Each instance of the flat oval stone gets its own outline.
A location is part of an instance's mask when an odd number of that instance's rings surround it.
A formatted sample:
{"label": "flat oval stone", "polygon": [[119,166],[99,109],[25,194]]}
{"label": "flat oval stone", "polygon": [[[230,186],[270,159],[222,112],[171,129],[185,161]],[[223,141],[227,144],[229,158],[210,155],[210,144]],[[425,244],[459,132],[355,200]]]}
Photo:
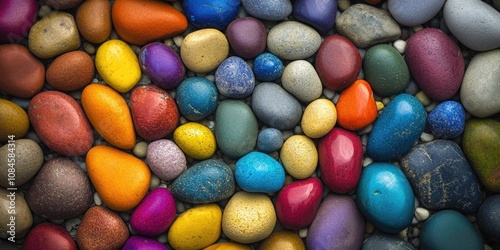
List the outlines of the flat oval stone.
{"label": "flat oval stone", "polygon": [[68,231],[63,226],[55,224],[48,222],[44,222],[32,228],[26,238],[23,245],[23,249],[29,250],[31,249],[33,250],[42,248],[43,249],[59,249],[78,250],[77,245]]}
{"label": "flat oval stone", "polygon": [[281,189],[276,197],[275,205],[276,207],[276,213],[279,221],[285,228],[289,229],[296,230],[308,227],[314,219],[319,208],[321,202],[323,191],[323,186],[320,180],[314,176],[306,179],[294,181],[286,185]]}
{"label": "flat oval stone", "polygon": [[284,230],[280,230],[274,232],[261,243],[258,250],[286,249],[291,250],[306,250],[306,247],[303,241],[298,234],[292,231]]}
{"label": "flat oval stone", "polygon": [[103,42],[107,40],[111,34],[112,29],[111,10],[111,3],[106,0],[88,0],[81,3],[77,9],[75,17],[77,26],[80,33],[83,38],[92,43],[98,44]]}
{"label": "flat oval stone", "polygon": [[248,64],[241,58],[236,56],[231,56],[223,61],[218,67],[215,73],[215,83],[220,94],[221,94],[229,98],[237,99],[241,99],[249,96],[252,92],[255,86],[255,78],[252,70]]}
{"label": "flat oval stone", "polygon": [[430,20],[440,11],[444,4],[446,0],[440,0],[436,1],[432,0],[418,1],[419,2],[408,0],[399,1],[397,0],[388,0],[388,7],[389,11],[394,19],[399,23],[406,26],[414,26],[422,24]]}
{"label": "flat oval stone", "polygon": [[425,129],[427,114],[423,106],[419,100],[408,94],[402,94],[398,95],[388,103],[383,112],[374,123],[372,131],[369,136],[366,149],[367,155],[376,161],[387,161],[396,159],[410,150]]}
{"label": "flat oval stone", "polygon": [[20,98],[31,98],[42,89],[45,79],[45,67],[26,47],[16,44],[2,44],[0,47],[0,56],[3,60],[0,60],[0,71],[3,72],[2,77],[0,80],[0,91]]}
{"label": "flat oval stone", "polygon": [[341,93],[336,105],[337,115],[337,123],[344,128],[350,130],[359,130],[364,128],[373,123],[376,119],[378,114],[377,111],[377,106],[373,96],[372,90],[368,82],[362,79],[358,79]]}
{"label": "flat oval stone", "polygon": [[226,155],[232,158],[238,158],[252,151],[256,143],[258,132],[258,124],[255,116],[249,106],[242,101],[236,100],[225,100],[219,103],[216,113],[215,136],[220,150]]}
{"label": "flat oval stone", "polygon": [[48,84],[56,90],[65,91],[74,91],[82,88],[91,83],[95,75],[95,67],[94,62],[90,56],[83,51],[72,51],[63,54],[55,58],[46,70],[46,80]]}
{"label": "flat oval stone", "polygon": [[310,1],[306,0],[299,0],[294,2],[293,7],[293,11],[292,13],[297,20],[309,25],[316,29],[320,33],[323,35],[332,30],[334,27],[337,10],[337,1],[333,0]]}
{"label": "flat oval stone", "polygon": [[[7,156],[0,163],[0,172],[3,173],[0,177],[0,185],[4,187],[18,187],[32,179],[42,166],[44,159],[43,151],[39,145],[34,141],[30,139],[16,139],[14,144],[10,144],[11,145],[15,145],[15,147],[9,147],[8,143],[0,147],[0,155]],[[9,151],[13,151],[15,148],[15,177],[13,182],[8,181],[11,176],[9,173],[9,168],[13,165],[12,162],[8,162]]]}
{"label": "flat oval stone", "polygon": [[336,108],[332,101],[327,99],[321,98],[311,102],[311,103],[307,105],[302,116],[301,123],[301,127],[305,135],[311,138],[318,138],[322,137],[328,133],[335,125],[337,121],[337,113]]}
{"label": "flat oval stone", "polygon": [[289,15],[291,14],[292,10],[292,5],[290,0],[275,0],[271,1],[263,0],[242,0],[241,2],[245,12],[257,18],[265,20],[273,21],[277,21],[285,19]]}
{"label": "flat oval stone", "polygon": [[293,177],[299,179],[304,179],[309,177],[315,172],[318,161],[318,153],[314,141],[308,137],[303,135],[293,135],[286,140],[281,148],[280,155],[280,160],[285,170]]}
{"label": "flat oval stone", "polygon": [[334,249],[339,246],[345,247],[347,249],[360,249],[363,241],[364,227],[364,218],[358,209],[354,200],[348,196],[332,194],[330,194],[323,200],[314,220],[308,230],[308,234],[306,240],[306,245],[308,249]]}
{"label": "flat oval stone", "polygon": [[500,223],[498,219],[498,212],[500,208],[500,195],[496,194],[488,197],[484,200],[479,209],[477,215],[477,223],[481,231],[486,237],[495,241],[500,242]]}
{"label": "flat oval stone", "polygon": [[43,59],[48,59],[63,54],[63,53],[79,49],[81,44],[78,29],[74,17],[69,13],[57,11],[52,11],[34,24],[29,31],[28,42],[29,50],[36,56]]}
{"label": "flat oval stone", "polygon": [[27,193],[26,199],[32,211],[39,216],[53,220],[66,219],[75,217],[84,213],[90,206],[93,200],[93,195],[90,183],[85,173],[78,165],[69,159],[56,157],[45,163],[36,176]]}
{"label": "flat oval stone", "polygon": [[217,202],[229,198],[235,192],[235,179],[232,171],[227,164],[219,160],[211,159],[199,162],[191,166],[178,177],[173,182],[170,186],[173,195],[178,199],[184,202],[192,203],[196,204]]}
{"label": "flat oval stone", "polygon": [[6,141],[18,138],[23,138],[27,134],[30,127],[29,117],[26,111],[21,107],[17,104],[11,101],[4,99],[0,99],[0,118],[3,122],[0,126],[0,141]]}
{"label": "flat oval stone", "polygon": [[224,30],[229,24],[232,21],[237,17],[240,5],[240,0],[187,0],[183,2],[183,9],[190,23],[194,25],[197,29],[206,28],[215,28],[219,30]]}
{"label": "flat oval stone", "polygon": [[363,241],[363,245],[361,250],[372,250],[381,249],[404,250],[413,250],[415,249],[413,245],[407,241],[403,240],[396,236],[387,234],[380,233],[376,233],[369,236]]}
{"label": "flat oval stone", "polygon": [[31,123],[38,136],[44,144],[52,150],[62,155],[75,156],[84,155],[91,148],[94,141],[93,132],[87,119],[80,105],[70,96],[58,91],[44,91],[32,98],[28,110],[28,114]]}
{"label": "flat oval stone", "polygon": [[[20,192],[8,191],[4,188],[0,188],[0,207],[3,207],[0,210],[0,237],[3,239],[7,239],[12,237],[16,240],[23,239],[30,230],[33,223],[33,218],[32,213],[29,206],[24,197]],[[12,200],[15,200],[15,214],[9,213]],[[11,216],[15,217],[14,223],[12,223]]]}
{"label": "flat oval stone", "polygon": [[283,88],[296,97],[299,101],[307,103],[317,99],[321,96],[323,88],[321,81],[313,65],[307,61],[303,60],[297,60],[289,63],[284,69],[281,79]]}
{"label": "flat oval stone", "polygon": [[153,239],[146,237],[136,235],[132,235],[134,236],[129,237],[121,249],[124,250],[148,249],[151,250],[168,250],[168,247],[162,243],[154,239]]}
{"label": "flat oval stone", "polygon": [[272,27],[269,31],[267,39],[267,47],[270,52],[284,60],[294,60],[305,59],[313,55],[319,48],[321,44],[321,37],[319,33],[311,27],[296,21],[284,21]]}
{"label": "flat oval stone", "polygon": [[202,124],[195,122],[188,122],[176,128],[173,134],[173,140],[177,145],[187,156],[197,160],[204,160],[212,157],[215,153],[217,146],[216,139],[213,132],[206,126]]}
{"label": "flat oval stone", "polygon": [[144,236],[151,237],[159,236],[167,231],[174,221],[176,216],[176,203],[173,195],[167,188],[159,187],[148,193],[131,214],[130,221],[130,225],[134,232]]}
{"label": "flat oval stone", "polygon": [[362,60],[358,50],[351,41],[344,37],[339,35],[332,35],[325,38],[320,47],[316,56],[315,67],[323,85],[327,88],[335,91],[344,89],[352,84],[357,78],[361,70]]}
{"label": "flat oval stone", "polygon": [[500,95],[500,88],[495,84],[500,77],[500,53],[500,49],[498,49],[476,54],[469,63],[465,72],[461,86],[460,93],[460,100],[466,110],[474,116],[482,118],[488,117],[500,112],[500,101],[496,97]]}
{"label": "flat oval stone", "polygon": [[259,132],[257,139],[257,148],[262,151],[265,152],[270,152],[278,150],[281,148],[284,142],[282,133],[280,130],[273,128],[265,128]]}
{"label": "flat oval stone", "polygon": [[261,54],[254,59],[253,65],[253,69],[256,79],[263,81],[273,81],[277,79],[283,74],[284,68],[282,61],[278,57],[270,53],[266,52]]}
{"label": "flat oval stone", "polygon": [[398,51],[392,46],[385,44],[380,44],[369,48],[366,52],[363,61],[363,71],[367,82],[369,82],[371,87],[375,93],[381,96],[389,96],[401,93],[408,86],[410,79],[410,73],[407,65],[404,59]]}
{"label": "flat oval stone", "polygon": [[0,10],[0,43],[17,43],[23,40],[27,36],[30,29],[35,22],[37,17],[38,7],[37,1],[33,0],[21,0],[23,1],[15,0],[9,1],[3,1]]}
{"label": "flat oval stone", "polygon": [[464,129],[465,125],[465,111],[462,105],[458,102],[450,100],[448,100],[439,104],[428,114],[427,121],[428,126],[434,136],[441,138],[455,138],[461,135]]}
{"label": "flat oval stone", "polygon": [[188,69],[197,73],[206,73],[215,69],[227,58],[229,51],[229,43],[225,35],[221,32],[212,28],[207,28],[205,29],[201,29],[190,33],[184,38],[180,52],[181,57],[183,62]]}
{"label": "flat oval stone", "polygon": [[167,139],[161,139],[149,143],[147,149],[146,162],[153,173],[161,179],[164,180],[169,181],[173,180],[179,176],[183,172],[187,169],[187,163],[186,158],[184,154],[180,148],[172,141]]}
{"label": "flat oval stone", "polygon": [[234,167],[234,175],[236,182],[241,189],[248,192],[255,192],[270,193],[275,192],[281,189],[285,182],[285,171],[279,162],[267,154],[255,151],[247,154],[240,158],[236,163]]}
{"label": "flat oval stone", "polygon": [[[235,54],[245,59],[252,59],[264,52],[265,48],[266,48],[267,32],[266,28],[263,22],[258,19],[251,17],[242,17],[244,18],[239,18],[231,22],[227,27],[225,33],[230,44]],[[252,36],[248,36],[248,34],[252,34]]]}
{"label": "flat oval stone", "polygon": [[465,124],[465,128],[462,140],[462,145],[463,151],[475,173],[485,188],[493,192],[500,192],[500,159],[496,156],[500,149],[500,122],[492,119],[471,119]]}
{"label": "flat oval stone", "polygon": [[202,77],[190,77],[183,80],[180,85],[176,89],[176,100],[177,106],[182,116],[191,121],[198,121],[203,119],[212,114],[216,110],[218,103],[218,92],[215,84],[206,78]]}
{"label": "flat oval stone", "polygon": [[142,70],[152,81],[156,85],[163,89],[168,90],[173,89],[178,86],[185,76],[185,68],[179,55],[172,49],[163,43],[157,42],[150,43],[142,47],[139,53],[139,62]]}
{"label": "flat oval stone", "polygon": [[463,153],[459,146],[455,142],[448,140],[437,140],[431,142],[418,145],[414,147],[404,156],[400,160],[401,168],[415,191],[415,195],[426,208],[437,210],[446,209],[452,209],[468,213],[476,212],[481,203],[481,192],[479,182]]}
{"label": "flat oval stone", "polygon": [[464,60],[460,48],[445,33],[438,29],[434,28],[425,28],[411,36],[407,41],[405,52],[405,59],[413,78],[419,87],[431,98],[438,101],[447,100],[454,96],[459,90],[464,74]]}
{"label": "flat oval stone", "polygon": [[321,175],[321,178],[326,187],[337,193],[347,193],[355,189],[358,184],[362,169],[363,153],[363,146],[358,136],[354,133],[335,126],[329,133],[319,140],[318,145],[319,163]]}
{"label": "flat oval stone", "polygon": [[269,82],[262,82],[255,87],[252,96],[252,110],[259,119],[261,121],[267,125],[281,130],[286,130],[291,129],[299,123],[302,115],[302,108],[299,102],[289,93],[278,84]]}

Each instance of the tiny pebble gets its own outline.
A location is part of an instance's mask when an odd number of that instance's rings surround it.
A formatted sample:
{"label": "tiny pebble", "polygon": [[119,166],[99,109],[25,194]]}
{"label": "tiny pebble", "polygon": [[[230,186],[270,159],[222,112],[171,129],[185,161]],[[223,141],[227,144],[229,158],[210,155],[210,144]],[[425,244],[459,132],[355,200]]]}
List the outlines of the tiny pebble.
{"label": "tiny pebble", "polygon": [[160,180],[158,176],[157,178],[157,176],[153,174],[151,177],[150,185],[149,190],[153,190],[154,189],[160,185]]}
{"label": "tiny pebble", "polygon": [[412,239],[411,243],[414,247],[419,248],[420,246],[420,242],[418,238],[413,238],[415,239]]}
{"label": "tiny pebble", "polygon": [[300,229],[299,232],[299,236],[302,238],[306,238],[308,233],[308,229],[306,228],[302,228],[304,229]]}
{"label": "tiny pebble", "polygon": [[406,241],[408,240],[408,230],[407,228],[399,232],[399,234],[398,234],[400,238]]}
{"label": "tiny pebble", "polygon": [[144,142],[145,141],[140,141],[134,146],[133,151],[134,155],[138,157],[142,158],[146,157],[147,151],[148,143]]}
{"label": "tiny pebble", "polygon": [[366,157],[363,161],[363,167],[365,167],[372,163],[373,163],[373,159],[369,158],[371,157]]}
{"label": "tiny pebble", "polygon": [[332,100],[335,94],[335,91],[331,90],[327,88],[324,88],[323,91],[323,95],[328,99]]}
{"label": "tiny pebble", "polygon": [[181,36],[175,36],[173,39],[173,40],[175,44],[178,48],[181,48],[183,39],[185,39]]}
{"label": "tiny pebble", "polygon": [[415,95],[419,90],[419,88],[415,81],[411,80],[410,81],[408,85],[405,89],[404,92],[408,94]]}
{"label": "tiny pebble", "polygon": [[412,235],[414,238],[419,236],[420,233],[420,229],[417,227],[412,227],[411,230]]}
{"label": "tiny pebble", "polygon": [[360,130],[356,133],[359,135],[363,135],[368,134],[372,131],[373,127],[373,125],[371,124],[367,126],[361,130]]}
{"label": "tiny pebble", "polygon": [[493,248],[487,244],[484,245],[484,250],[493,250]]}
{"label": "tiny pebble", "polygon": [[467,215],[466,217],[468,218],[471,223],[475,223],[477,219],[478,218],[474,215]]}
{"label": "tiny pebble", "polygon": [[365,233],[367,234],[371,234],[373,233],[375,229],[374,225],[370,222],[366,222],[365,225]]}
{"label": "tiny pebble", "polygon": [[384,104],[385,106],[392,100],[390,98],[386,97],[382,99],[383,106]]}
{"label": "tiny pebble", "polygon": [[420,91],[414,96],[423,104],[421,105],[427,106],[433,101],[422,91]]}
{"label": "tiny pebble", "polygon": [[91,55],[95,54],[96,50],[95,46],[92,45],[92,44],[85,42],[84,42],[82,47],[85,52]]}
{"label": "tiny pebble", "polygon": [[385,106],[383,102],[378,101],[376,102],[377,110],[378,111],[379,111],[383,109],[384,109]]}
{"label": "tiny pebble", "polygon": [[415,210],[415,218],[419,221],[423,221],[429,218],[429,211],[426,209],[422,207],[417,207]]}
{"label": "tiny pebble", "polygon": [[157,238],[157,242],[158,241],[163,244],[165,244],[169,241],[168,240],[167,234],[163,234]]}
{"label": "tiny pebble", "polygon": [[420,139],[424,142],[429,142],[434,140],[434,135],[432,134],[423,132],[420,137]]}
{"label": "tiny pebble", "polygon": [[406,46],[406,42],[403,40],[399,39],[397,40],[393,43],[393,47],[401,54],[404,54]]}
{"label": "tiny pebble", "polygon": [[423,29],[423,26],[421,25],[415,25],[417,26],[413,26],[412,29],[414,32],[417,32]]}
{"label": "tiny pebble", "polygon": [[94,196],[94,201],[95,205],[100,206],[102,205],[102,201],[100,197],[97,192],[95,192],[93,198]]}
{"label": "tiny pebble", "polygon": [[432,102],[432,103],[425,107],[425,109],[427,112],[431,112],[437,105],[437,104],[436,102]]}

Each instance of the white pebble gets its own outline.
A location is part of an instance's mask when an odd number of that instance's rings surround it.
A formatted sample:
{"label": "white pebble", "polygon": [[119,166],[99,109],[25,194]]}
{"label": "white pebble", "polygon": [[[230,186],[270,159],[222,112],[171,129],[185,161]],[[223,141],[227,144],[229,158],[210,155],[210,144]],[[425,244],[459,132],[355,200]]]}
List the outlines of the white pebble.
{"label": "white pebble", "polygon": [[96,192],[93,197],[94,199],[94,203],[98,206],[102,205],[102,201],[98,193]]}
{"label": "white pebble", "polygon": [[186,123],[189,122],[185,119],[187,118],[181,117],[180,117],[179,121],[181,125]]}
{"label": "white pebble", "polygon": [[417,32],[423,29],[423,26],[421,25],[415,25],[417,26],[413,26],[412,28],[414,32]]}
{"label": "white pebble", "polygon": [[211,75],[207,75],[204,77],[212,82],[216,81],[215,80],[215,77],[212,73]]}
{"label": "white pebble", "polygon": [[304,229],[300,229],[299,232],[299,236],[302,238],[306,238],[308,233],[308,229],[306,228],[302,228]]}
{"label": "white pebble", "polygon": [[373,159],[369,158],[371,157],[366,157],[363,161],[362,165],[364,166],[362,167],[365,167],[372,163],[373,163]]}
{"label": "white pebble", "polygon": [[429,211],[426,209],[422,207],[417,207],[415,210],[415,218],[419,221],[423,221],[428,219],[429,217]]}
{"label": "white pebble", "polygon": [[408,229],[407,228],[405,229],[400,232],[399,233],[399,237],[404,240],[407,241],[408,239],[408,234],[407,236],[408,232]]}
{"label": "white pebble", "polygon": [[420,139],[424,142],[428,142],[433,141],[434,137],[434,135],[432,134],[423,132],[420,137]]}
{"label": "white pebble", "polygon": [[164,44],[168,46],[169,47],[171,47],[174,43],[173,39],[172,38],[168,38],[164,40]]}
{"label": "white pebble", "polygon": [[400,54],[404,54],[406,46],[406,42],[404,40],[400,39],[396,40],[393,44],[393,46]]}
{"label": "white pebble", "polygon": [[323,93],[326,98],[330,100],[334,97],[335,93],[335,91],[325,88],[324,87]]}
{"label": "white pebble", "polygon": [[180,48],[181,48],[182,44],[182,43],[184,39],[181,35],[178,35],[174,37],[173,40],[176,46]]}

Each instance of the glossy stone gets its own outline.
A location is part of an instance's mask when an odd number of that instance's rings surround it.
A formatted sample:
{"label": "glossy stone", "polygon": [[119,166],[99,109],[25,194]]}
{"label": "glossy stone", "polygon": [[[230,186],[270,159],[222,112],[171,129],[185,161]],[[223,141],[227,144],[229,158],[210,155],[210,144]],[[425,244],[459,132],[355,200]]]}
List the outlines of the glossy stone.
{"label": "glossy stone", "polygon": [[292,5],[290,0],[275,0],[271,1],[265,0],[242,0],[242,5],[245,11],[249,14],[257,18],[265,20],[275,21],[284,20],[287,16],[291,14],[292,10]]}
{"label": "glossy stone", "polygon": [[479,209],[477,215],[477,223],[481,231],[487,238],[495,241],[500,242],[500,212],[499,214],[500,208],[500,195],[496,194],[488,197],[484,200]]}
{"label": "glossy stone", "polygon": [[154,239],[136,235],[132,235],[134,236],[129,237],[127,241],[125,243],[122,248],[122,250],[133,250],[139,249],[160,250],[168,250],[169,248],[165,245]]}
{"label": "glossy stone", "polygon": [[280,160],[284,168],[288,174],[295,178],[300,179],[304,179],[310,177],[315,171],[318,164],[318,153],[314,141],[308,137],[303,135],[291,135],[284,143],[280,151]]}
{"label": "glossy stone", "polygon": [[284,230],[280,230],[274,232],[261,243],[258,250],[286,249],[291,250],[305,250],[306,246],[300,236],[292,231]]}
{"label": "glossy stone", "polygon": [[215,73],[215,83],[220,94],[221,94],[229,98],[237,99],[241,99],[249,96],[252,92],[255,86],[255,78],[251,68],[242,58],[235,56],[231,56],[223,61],[218,67]]}
{"label": "glossy stone", "polygon": [[229,52],[229,43],[225,35],[218,30],[211,28],[206,28],[192,32],[185,36],[181,46],[180,55],[185,66],[192,71],[199,73],[206,73],[216,69],[227,57]]}
{"label": "glossy stone", "polygon": [[148,193],[137,207],[133,211],[130,218],[130,225],[134,232],[144,236],[153,237],[158,236],[161,234],[165,233],[172,224],[176,216],[176,205],[173,194],[166,188],[158,187]]}
{"label": "glossy stone", "polygon": [[[7,191],[5,188],[1,188],[0,191],[0,233],[0,238],[5,239],[11,238],[13,240],[18,240],[23,238],[30,230],[33,223],[33,218],[32,213],[29,206],[24,197],[20,192],[11,191]],[[11,208],[10,208],[12,200],[15,200],[15,211]],[[12,216],[13,216],[14,222],[12,222]]]}
{"label": "glossy stone", "polygon": [[111,10],[111,2],[104,0],[89,0],[82,2],[77,9],[75,17],[77,26],[80,33],[83,38],[92,43],[101,43],[107,40],[111,34],[112,29]]}
{"label": "glossy stone", "polygon": [[301,127],[305,135],[311,138],[318,138],[322,137],[328,133],[335,125],[337,121],[337,113],[336,108],[332,101],[327,99],[321,98],[313,101],[307,105],[302,116],[301,123]]}
{"label": "glossy stone", "polygon": [[440,11],[444,4],[446,0],[440,0],[436,1],[432,0],[421,1],[415,2],[417,1],[405,0],[401,1],[397,0],[388,0],[388,7],[389,11],[394,19],[399,23],[406,26],[414,26],[422,24],[430,20]]}
{"label": "glossy stone", "polygon": [[281,77],[281,81],[283,88],[293,95],[301,102],[308,103],[319,98],[321,96],[323,88],[321,81],[313,65],[307,61],[303,60],[296,60],[289,63],[284,69],[283,73]]}
{"label": "glossy stone", "polygon": [[427,119],[427,123],[433,135],[440,138],[455,138],[461,135],[465,127],[465,111],[463,107],[459,102],[449,100],[441,103],[436,106],[428,115]]}
{"label": "glossy stone", "polygon": [[71,51],[58,56],[49,66],[46,71],[46,80],[48,84],[56,90],[65,91],[74,91],[82,88],[90,84],[95,76],[95,67],[94,62],[88,54],[82,51]]}
{"label": "glossy stone", "polygon": [[284,60],[294,60],[305,59],[313,55],[319,49],[321,42],[321,37],[318,32],[309,26],[296,21],[285,21],[274,26],[269,30],[267,40],[267,47],[270,52]]}
{"label": "glossy stone", "polygon": [[337,1],[333,0],[316,0],[312,1],[304,0],[299,0],[294,2],[292,15],[300,21],[311,26],[317,30],[322,34],[325,34],[334,28],[334,26],[337,10]]}
{"label": "glossy stone", "polygon": [[23,138],[27,134],[30,127],[29,117],[26,111],[21,107],[17,104],[11,101],[2,98],[0,101],[0,119],[2,120],[2,124],[0,126],[0,141],[6,141],[18,138]]}
{"label": "glossy stone", "polygon": [[277,129],[273,128],[265,128],[259,132],[257,139],[257,148],[263,151],[264,152],[270,152],[278,150],[281,148],[284,142],[283,139],[283,135],[281,131]]}
{"label": "glossy stone", "polygon": [[38,8],[37,1],[33,0],[27,0],[17,1],[13,0],[11,1],[3,1],[0,7],[0,43],[18,43],[27,36],[30,29],[36,20]]}
{"label": "glossy stone", "polygon": [[[244,18],[239,18],[231,22],[227,28],[225,34],[235,54],[245,59],[252,59],[264,52],[265,48],[266,48],[267,32],[265,25],[258,19],[251,17],[242,17]],[[247,35],[252,33],[252,36]]]}
{"label": "glossy stone", "polygon": [[350,130],[359,130],[373,123],[377,117],[377,106],[373,97],[373,93],[368,82],[364,80],[358,79],[341,93],[336,105],[337,115],[337,123],[344,128]]}
{"label": "glossy stone", "polygon": [[177,106],[182,116],[191,121],[198,121],[204,119],[216,110],[218,103],[218,93],[217,88],[214,83],[207,79],[202,77],[189,77],[182,81],[180,85],[176,89],[176,100]]}
{"label": "glossy stone", "polygon": [[381,233],[375,233],[367,237],[363,242],[362,250],[376,250],[381,249],[402,250],[415,250],[414,246],[410,243],[394,235],[385,234]]}
{"label": "glossy stone", "polygon": [[263,81],[273,81],[279,78],[282,74],[284,70],[283,64],[279,58],[273,54],[266,52],[257,56],[254,60],[253,65],[253,69],[256,79]]}
{"label": "glossy stone", "polygon": [[179,55],[172,49],[163,43],[157,42],[153,42],[142,47],[139,53],[139,62],[142,70],[151,80],[154,84],[165,90],[171,90],[178,86],[185,76],[185,68]]}
{"label": "glossy stone", "polygon": [[185,171],[187,167],[187,163],[186,158],[184,154],[180,148],[171,140],[165,139],[161,139],[152,142],[148,144],[147,149],[146,158],[146,162],[153,173],[161,179],[164,180],[169,181],[173,180],[178,177],[181,173]]}
{"label": "glossy stone", "polygon": [[283,187],[285,180],[285,171],[280,163],[270,156],[264,153],[255,151],[247,154],[239,159],[234,166],[234,177],[239,187],[248,192],[255,192],[270,193],[278,191]]}
{"label": "glossy stone", "polygon": [[67,230],[63,226],[55,224],[48,222],[44,222],[32,228],[27,236],[23,245],[23,249],[28,250],[43,249],[66,250],[78,250],[77,245]]}
{"label": "glossy stone", "polygon": [[[10,144],[8,143],[0,147],[0,155],[6,156],[0,162],[0,173],[3,173],[0,177],[0,185],[3,187],[18,187],[29,181],[38,172],[42,165],[44,160],[44,157],[42,149],[36,142],[30,139],[15,139],[15,143]],[[12,183],[8,180],[13,176],[9,173],[9,169],[13,164],[15,168],[15,179]],[[9,153],[14,154],[15,156],[15,162],[9,161]]]}
{"label": "glossy stone", "polygon": [[240,0],[187,0],[183,2],[183,9],[188,20],[198,29],[203,28],[215,28],[221,30],[225,29],[229,24],[232,21],[236,18],[239,10],[240,4]]}

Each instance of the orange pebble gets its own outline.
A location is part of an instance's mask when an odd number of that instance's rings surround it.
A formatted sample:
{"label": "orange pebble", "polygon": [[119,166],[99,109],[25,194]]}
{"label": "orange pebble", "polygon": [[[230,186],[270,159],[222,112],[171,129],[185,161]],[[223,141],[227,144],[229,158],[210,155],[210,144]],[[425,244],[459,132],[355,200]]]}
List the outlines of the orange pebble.
{"label": "orange pebble", "polygon": [[88,174],[92,183],[103,202],[111,209],[118,211],[127,211],[137,206],[147,193],[150,183],[151,177],[151,173],[148,167],[142,160],[120,150],[109,146],[99,145],[90,149],[86,156],[86,165]]}
{"label": "orange pebble", "polygon": [[91,124],[105,140],[114,146],[123,149],[131,149],[135,146],[136,138],[131,114],[128,106],[124,98],[117,92],[109,86],[93,83],[84,88],[81,97],[81,102],[84,110]]}
{"label": "orange pebble", "polygon": [[377,106],[373,97],[373,93],[369,83],[364,80],[358,79],[350,86],[342,92],[336,105],[337,113],[337,123],[344,128],[351,130],[359,130],[369,125],[374,122],[377,116]]}

